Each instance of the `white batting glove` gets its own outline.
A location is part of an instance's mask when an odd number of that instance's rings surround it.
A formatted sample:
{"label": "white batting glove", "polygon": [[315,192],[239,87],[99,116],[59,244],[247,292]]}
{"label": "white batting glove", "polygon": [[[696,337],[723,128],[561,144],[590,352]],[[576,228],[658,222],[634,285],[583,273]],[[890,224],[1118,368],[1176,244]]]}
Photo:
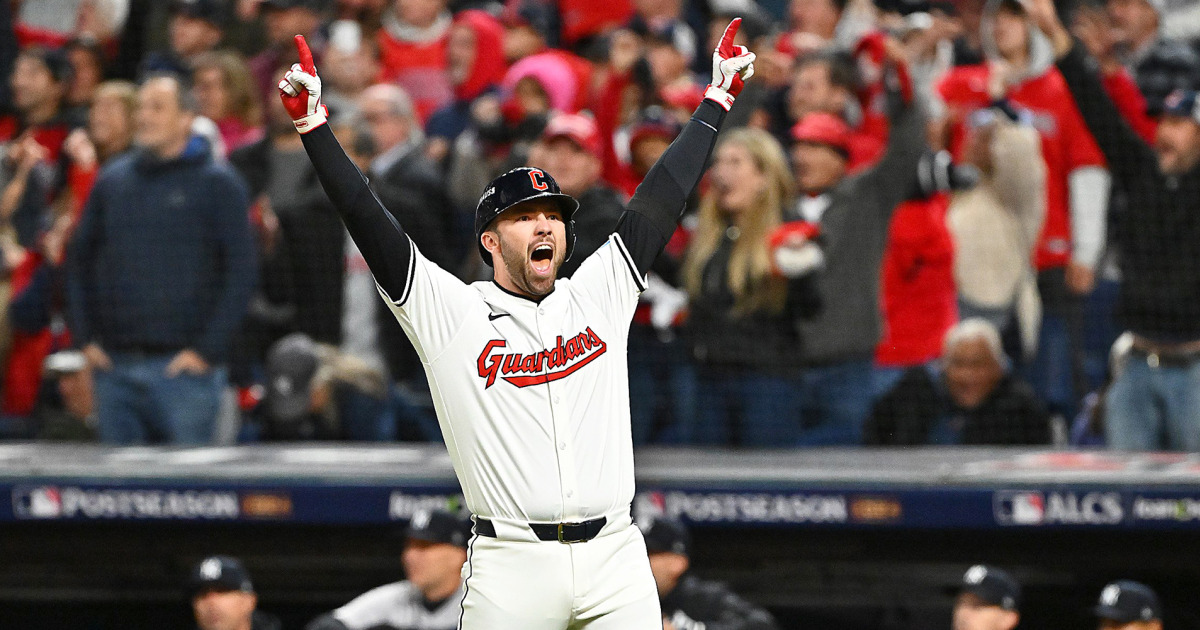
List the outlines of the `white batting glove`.
{"label": "white batting glove", "polygon": [[295,41],[300,59],[300,63],[293,64],[278,85],[282,102],[289,113],[297,130],[303,135],[325,123],[327,119],[327,109],[321,101],[321,81],[316,72],[311,53],[302,35],[296,35]]}
{"label": "white batting glove", "polygon": [[735,18],[729,25],[713,55],[713,77],[712,82],[705,91],[704,97],[715,102],[728,111],[744,85],[744,81],[754,75],[753,63],[756,56],[744,46],[734,46],[733,41],[741,22],[741,18]]}

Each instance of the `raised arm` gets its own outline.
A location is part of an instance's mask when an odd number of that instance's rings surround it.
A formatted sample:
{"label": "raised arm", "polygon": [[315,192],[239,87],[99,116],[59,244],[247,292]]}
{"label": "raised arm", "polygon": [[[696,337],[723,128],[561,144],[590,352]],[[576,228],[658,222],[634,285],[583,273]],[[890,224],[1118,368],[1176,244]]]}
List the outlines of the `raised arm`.
{"label": "raised arm", "polygon": [[303,36],[295,36],[300,63],[294,64],[279,85],[281,100],[291,116],[324,190],[339,213],[356,245],[362,253],[378,284],[390,298],[404,296],[411,274],[413,251],[412,243],[399,224],[383,206],[368,185],[365,177],[347,156],[327,123],[327,111],[321,100],[321,81],[317,76],[311,53]]}
{"label": "raised arm", "polygon": [[730,23],[713,55],[713,81],[708,87],[703,101],[681,133],[650,170],[630,201],[616,229],[640,273],[646,273],[674,233],[689,196],[701,179],[714,145],[720,125],[743,86],[743,81],[752,76],[755,56],[744,47],[732,44],[741,20],[737,18]]}
{"label": "raised arm", "polygon": [[1151,149],[1128,124],[1106,91],[1096,69],[1088,67],[1086,51],[1070,35],[1056,13],[1053,0],[1025,0],[1026,8],[1038,26],[1052,42],[1057,60],[1057,66],[1063,77],[1083,119],[1115,175],[1120,178],[1139,175],[1131,169],[1153,168],[1158,163]]}

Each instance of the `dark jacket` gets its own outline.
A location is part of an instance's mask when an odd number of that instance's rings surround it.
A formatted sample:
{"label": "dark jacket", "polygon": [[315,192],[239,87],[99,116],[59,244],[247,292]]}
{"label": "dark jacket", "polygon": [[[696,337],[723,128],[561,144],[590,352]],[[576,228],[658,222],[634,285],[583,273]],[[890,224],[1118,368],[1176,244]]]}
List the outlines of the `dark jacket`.
{"label": "dark jacket", "polygon": [[578,197],[579,207],[573,217],[576,241],[572,255],[559,269],[558,277],[570,277],[584,260],[593,253],[609,239],[625,209],[622,199],[616,191],[606,186],[598,185],[591,188]]}
{"label": "dark jacket", "polygon": [[101,170],[69,248],[67,284],[73,340],[80,345],[96,342],[109,351],[139,351],[171,353],[187,347],[196,350],[212,364],[224,361],[232,338],[244,314],[257,279],[257,262],[247,214],[247,194],[241,179],[227,167],[213,162],[207,143],[194,137],[181,156],[164,162],[143,151],[116,158]]}
{"label": "dark jacket", "polygon": [[815,315],[819,309],[820,303],[816,277],[821,272],[814,272],[788,282],[787,299],[782,313],[772,313],[764,310],[743,314],[734,312],[735,297],[728,283],[728,269],[731,255],[736,239],[730,237],[730,231],[726,230],[722,240],[701,271],[701,292],[691,300],[685,332],[693,358],[701,364],[713,366],[742,366],[775,373],[800,367],[801,351],[800,322]]}
{"label": "dark jacket", "polygon": [[[338,345],[341,339],[342,287],[344,264],[344,227],[322,189],[310,162],[305,161],[301,190],[294,196],[298,201],[287,206],[271,198],[272,208],[279,220],[280,233],[273,259],[262,264],[263,280],[262,296],[275,305],[291,309],[292,315],[283,332],[301,331],[319,342]],[[231,152],[230,162],[246,180],[252,198],[269,191],[273,175],[272,145],[269,137]]]}
{"label": "dark jacket", "polygon": [[1009,375],[1004,376],[995,389],[979,407],[972,410],[957,408],[952,402],[939,374],[923,365],[908,370],[893,389],[877,401],[864,428],[864,441],[870,445],[915,445],[930,444],[939,423],[944,422],[959,436],[959,443],[967,445],[994,445],[1049,444],[1052,440],[1050,416],[1029,386]]}
{"label": "dark jacket", "polygon": [[662,614],[679,630],[694,630],[701,628],[708,630],[775,630],[777,626],[771,615],[765,610],[751,603],[734,593],[723,583],[702,580],[690,575],[684,575],[674,589],[661,599]]}
{"label": "dark jacket", "polygon": [[854,176],[845,178],[830,191],[831,202],[820,221],[825,257],[825,266],[818,279],[822,301],[821,314],[803,325],[803,353],[807,363],[817,365],[872,358],[881,333],[880,272],[890,218],[897,205],[905,200],[923,196],[917,171],[926,148],[924,118],[917,106],[902,104],[897,94],[889,96],[891,131],[885,154],[874,166]]}
{"label": "dark jacket", "polygon": [[1122,325],[1140,335],[1164,342],[1200,339],[1200,164],[1181,176],[1168,176],[1159,171],[1157,155],[1128,125],[1105,92],[1097,73],[1079,43],[1057,64],[1085,122],[1104,154],[1116,184],[1125,190],[1128,198],[1128,210],[1122,218],[1114,220],[1112,237],[1119,248],[1122,277],[1116,315]]}

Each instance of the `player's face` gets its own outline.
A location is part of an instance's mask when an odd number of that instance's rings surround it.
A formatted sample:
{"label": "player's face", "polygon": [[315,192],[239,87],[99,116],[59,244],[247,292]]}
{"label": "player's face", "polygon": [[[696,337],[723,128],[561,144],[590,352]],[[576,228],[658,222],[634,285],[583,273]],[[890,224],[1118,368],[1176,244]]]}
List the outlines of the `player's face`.
{"label": "player's face", "polygon": [[1099,630],[1162,630],[1162,620],[1122,622],[1108,619],[1101,619],[1098,626]]}
{"label": "player's face", "polygon": [[964,593],[958,596],[953,613],[953,630],[1013,630],[1019,618],[1016,613],[986,602],[974,594]]}
{"label": "player's face", "polygon": [[237,630],[250,627],[250,619],[256,606],[257,600],[255,594],[235,590],[231,591],[206,591],[193,597],[193,609],[197,625],[200,630]]}
{"label": "player's face", "polygon": [[1182,116],[1163,116],[1157,128],[1155,149],[1159,159],[1160,170],[1167,174],[1182,174],[1191,169],[1200,159],[1200,125],[1190,118]]}
{"label": "player's face", "polygon": [[461,569],[466,560],[466,551],[454,545],[417,540],[410,540],[401,556],[406,578],[424,594],[431,599],[440,599],[457,589],[461,578]]}
{"label": "player's face", "polygon": [[951,398],[960,408],[973,409],[981,405],[992,392],[1003,375],[1003,369],[984,340],[976,338],[963,340],[952,346],[945,358],[947,387]]}
{"label": "player's face", "polygon": [[519,205],[506,211],[495,220],[492,230],[485,234],[485,246],[491,251],[495,251],[487,242],[493,243],[498,248],[503,264],[496,268],[496,279],[501,285],[524,295],[536,297],[544,296],[552,290],[556,275],[566,256],[566,228],[561,211],[550,201],[537,201]]}

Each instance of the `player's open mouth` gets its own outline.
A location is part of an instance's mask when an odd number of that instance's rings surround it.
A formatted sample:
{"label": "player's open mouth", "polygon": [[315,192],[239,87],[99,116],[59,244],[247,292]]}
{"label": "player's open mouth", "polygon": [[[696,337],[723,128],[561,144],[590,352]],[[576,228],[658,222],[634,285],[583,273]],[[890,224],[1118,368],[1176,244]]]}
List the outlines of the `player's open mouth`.
{"label": "player's open mouth", "polygon": [[544,242],[533,249],[530,258],[532,269],[539,274],[545,274],[549,272],[552,264],[554,254],[552,245]]}

